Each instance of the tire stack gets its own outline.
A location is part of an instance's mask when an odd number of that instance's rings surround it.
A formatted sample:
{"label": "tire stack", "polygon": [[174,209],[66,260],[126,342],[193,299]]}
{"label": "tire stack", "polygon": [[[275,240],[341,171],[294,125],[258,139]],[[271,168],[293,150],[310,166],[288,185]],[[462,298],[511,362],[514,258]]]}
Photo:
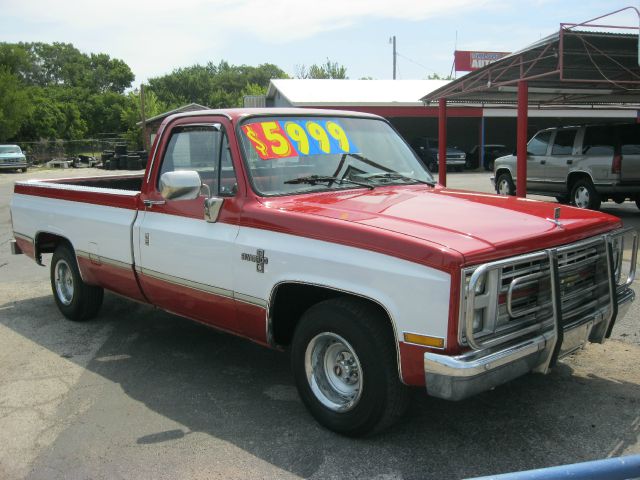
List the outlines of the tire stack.
{"label": "tire stack", "polygon": [[104,169],[110,169],[110,164],[112,160],[114,155],[114,151],[112,150],[104,150],[101,155],[102,165]]}
{"label": "tire stack", "polygon": [[148,152],[144,150],[139,151],[129,152],[126,144],[116,144],[113,150],[107,150],[103,151],[102,156],[103,168],[110,170],[138,170],[145,169],[148,161]]}
{"label": "tire stack", "polygon": [[127,151],[127,144],[116,144],[114,147],[114,161],[115,165],[110,169],[114,170],[119,169],[124,171],[127,167],[128,154]]}
{"label": "tire stack", "polygon": [[146,168],[148,161],[149,155],[147,151],[146,150],[142,150],[137,152],[140,158],[140,162],[139,167],[141,169],[146,169]]}
{"label": "tire stack", "polygon": [[139,170],[140,168],[140,156],[136,154],[129,154],[127,156],[126,169],[129,170]]}

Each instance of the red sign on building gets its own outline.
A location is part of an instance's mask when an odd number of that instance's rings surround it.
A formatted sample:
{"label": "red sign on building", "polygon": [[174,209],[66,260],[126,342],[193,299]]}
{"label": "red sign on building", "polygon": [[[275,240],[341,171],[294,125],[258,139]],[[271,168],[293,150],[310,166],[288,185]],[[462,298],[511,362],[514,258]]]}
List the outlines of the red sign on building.
{"label": "red sign on building", "polygon": [[454,54],[455,56],[455,71],[471,71],[476,70],[496,61],[510,54],[507,52],[491,52],[469,51],[460,51],[456,50]]}

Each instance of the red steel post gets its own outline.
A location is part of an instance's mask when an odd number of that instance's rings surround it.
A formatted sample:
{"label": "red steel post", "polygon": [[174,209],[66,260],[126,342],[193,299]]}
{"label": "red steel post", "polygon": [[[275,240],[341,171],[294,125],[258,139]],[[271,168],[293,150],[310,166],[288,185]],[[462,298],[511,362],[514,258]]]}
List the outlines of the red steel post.
{"label": "red steel post", "polygon": [[527,161],[527,140],[528,118],[528,84],[526,80],[519,80],[518,85],[517,138],[517,162],[516,175],[517,179],[516,194],[519,197],[526,197]]}
{"label": "red steel post", "polygon": [[438,141],[438,153],[439,157],[438,162],[438,174],[439,176],[438,181],[441,185],[446,186],[446,157],[447,135],[446,127],[447,121],[447,103],[446,98],[439,98],[439,106]]}

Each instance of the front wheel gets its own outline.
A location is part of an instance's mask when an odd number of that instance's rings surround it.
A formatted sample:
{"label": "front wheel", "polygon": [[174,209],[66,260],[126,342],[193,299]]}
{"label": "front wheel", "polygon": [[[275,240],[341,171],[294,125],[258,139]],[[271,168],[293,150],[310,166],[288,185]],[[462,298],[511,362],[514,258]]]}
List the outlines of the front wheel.
{"label": "front wheel", "polygon": [[355,437],[376,433],[388,427],[402,415],[408,406],[409,390],[399,380],[394,336],[388,325],[388,320],[373,306],[356,300],[346,299],[331,299],[312,306],[302,317],[294,335],[291,352],[293,374],[300,397],[310,412],[321,425],[340,434]]}
{"label": "front wheel", "polygon": [[516,191],[515,185],[509,173],[501,173],[496,180],[496,192],[501,195],[515,195]]}
{"label": "front wheel", "polygon": [[572,187],[571,202],[576,207],[585,209],[598,210],[601,204],[601,199],[592,182],[587,179],[578,179]]}
{"label": "front wheel", "polygon": [[102,304],[104,291],[101,287],[92,286],[83,282],[79,270],[73,250],[66,244],[61,244],[55,250],[52,259],[50,274],[52,291],[58,308],[64,316],[73,321],[85,321],[94,317],[98,312]]}

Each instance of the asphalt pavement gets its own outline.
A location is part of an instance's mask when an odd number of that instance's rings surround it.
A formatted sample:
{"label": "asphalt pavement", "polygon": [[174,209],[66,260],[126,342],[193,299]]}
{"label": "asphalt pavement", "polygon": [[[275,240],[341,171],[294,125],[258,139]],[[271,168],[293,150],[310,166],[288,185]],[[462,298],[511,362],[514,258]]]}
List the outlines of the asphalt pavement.
{"label": "asphalt pavement", "polygon": [[[10,256],[8,243],[11,237],[8,206],[14,179],[105,173],[94,169],[0,174],[0,479],[122,479],[227,478],[395,479],[460,478],[640,453],[640,301],[614,331],[614,338],[603,345],[588,345],[583,351],[562,361],[549,376],[529,375],[465,401],[453,403],[427,397],[423,391],[416,388],[407,417],[394,428],[374,438],[358,440],[343,438],[318,426],[302,406],[293,385],[287,353],[273,351],[161,311],[108,293],[99,317],[90,322],[76,324],[61,317],[50,292],[48,268],[40,267],[24,256]],[[487,173],[450,173],[450,187],[491,192]],[[602,210],[620,216],[626,224],[640,230],[640,211],[630,202],[620,205],[605,203]]]}

